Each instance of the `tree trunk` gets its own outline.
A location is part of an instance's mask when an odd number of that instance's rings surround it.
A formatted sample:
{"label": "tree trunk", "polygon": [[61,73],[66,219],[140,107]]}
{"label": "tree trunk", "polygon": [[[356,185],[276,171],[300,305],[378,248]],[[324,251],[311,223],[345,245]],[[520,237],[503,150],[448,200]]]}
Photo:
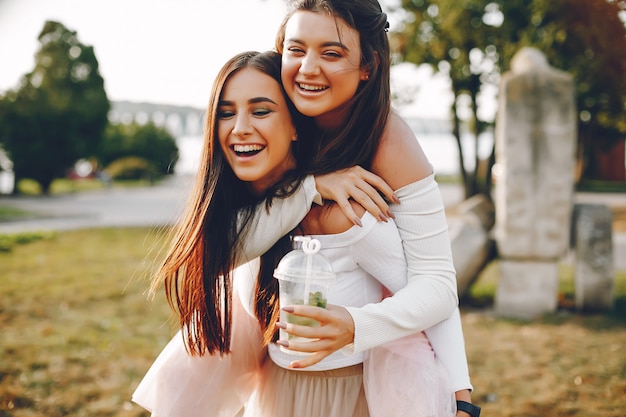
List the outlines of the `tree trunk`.
{"label": "tree trunk", "polygon": [[50,191],[52,182],[52,179],[47,179],[43,180],[39,180],[39,183],[41,187],[42,194],[46,195],[50,195]]}
{"label": "tree trunk", "polygon": [[463,151],[461,140],[460,131],[460,120],[458,116],[456,105],[459,93],[453,83],[452,88],[454,98],[451,109],[452,117],[452,133],[456,141],[458,150],[458,154],[459,172],[461,175],[464,191],[465,197],[467,198],[469,193],[468,186],[470,182],[467,171],[466,171],[464,162],[465,158]]}

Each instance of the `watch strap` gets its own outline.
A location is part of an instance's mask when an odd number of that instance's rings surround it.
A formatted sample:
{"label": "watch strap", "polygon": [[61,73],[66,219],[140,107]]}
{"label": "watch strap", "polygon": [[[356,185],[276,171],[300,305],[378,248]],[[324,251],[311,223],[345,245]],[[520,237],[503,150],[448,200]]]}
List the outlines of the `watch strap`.
{"label": "watch strap", "polygon": [[480,407],[465,401],[456,400],[457,408],[457,410],[463,411],[467,413],[472,417],[479,417],[480,415],[481,409]]}

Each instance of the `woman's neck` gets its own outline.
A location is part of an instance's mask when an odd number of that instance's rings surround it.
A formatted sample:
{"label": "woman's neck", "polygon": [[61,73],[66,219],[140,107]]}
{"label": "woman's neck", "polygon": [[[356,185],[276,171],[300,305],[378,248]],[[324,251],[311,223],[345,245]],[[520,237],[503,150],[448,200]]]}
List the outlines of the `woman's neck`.
{"label": "woman's neck", "polygon": [[351,107],[347,104],[331,111],[321,115],[314,117],[315,122],[319,128],[327,132],[331,133],[338,132],[344,125],[348,117]]}

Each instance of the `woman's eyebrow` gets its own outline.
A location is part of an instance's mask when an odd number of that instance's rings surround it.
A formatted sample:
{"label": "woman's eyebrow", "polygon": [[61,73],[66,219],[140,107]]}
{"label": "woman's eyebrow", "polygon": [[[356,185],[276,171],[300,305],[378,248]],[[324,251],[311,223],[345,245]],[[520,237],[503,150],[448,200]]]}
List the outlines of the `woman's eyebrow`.
{"label": "woman's eyebrow", "polygon": [[256,103],[269,102],[276,105],[277,103],[269,98],[265,97],[256,97],[251,99],[247,102],[252,103]]}
{"label": "woman's eyebrow", "polygon": [[349,51],[349,49],[344,43],[337,41],[330,41],[322,44],[322,46],[326,47],[330,47],[335,46],[340,48],[346,51]]}
{"label": "woman's eyebrow", "polygon": [[[320,46],[325,47],[338,47],[346,51],[349,51],[349,49],[344,43],[337,41],[327,41],[329,42],[325,42]],[[306,43],[302,42],[304,41],[294,38],[290,39],[286,39],[285,42],[291,42],[303,45]]]}
{"label": "woman's eyebrow", "polygon": [[[248,103],[253,104],[258,103],[269,102],[273,104],[277,105],[277,103],[271,99],[266,97],[255,97],[248,100]],[[218,106],[234,106],[234,102],[229,100],[221,100],[218,102]]]}

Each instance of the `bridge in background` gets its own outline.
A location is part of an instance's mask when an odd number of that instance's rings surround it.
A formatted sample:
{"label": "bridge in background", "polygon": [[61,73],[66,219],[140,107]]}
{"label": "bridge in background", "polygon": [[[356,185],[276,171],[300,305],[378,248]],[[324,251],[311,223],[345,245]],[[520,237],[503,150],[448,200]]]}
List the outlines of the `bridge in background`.
{"label": "bridge in background", "polygon": [[140,102],[118,101],[112,101],[109,116],[109,120],[114,123],[120,123],[127,124],[134,121],[140,124],[144,124],[151,121],[157,126],[164,127],[176,138],[191,136],[202,136],[204,113],[204,109],[197,108],[189,106],[181,106]]}
{"label": "bridge in background", "polygon": [[[175,168],[176,173],[192,173],[196,170],[198,156],[202,147],[204,122],[204,109],[188,106],[181,106],[140,102],[114,101],[109,115],[110,121],[114,123],[130,123],[134,121],[140,123],[153,122],[158,126],[165,127],[176,139],[179,150],[179,160]],[[458,147],[452,135],[452,128],[450,120],[413,117],[404,117],[419,140],[427,155],[438,172],[444,174],[453,174],[458,172]],[[474,151],[473,139],[469,137],[466,126],[463,126],[463,147],[471,162]],[[483,147],[488,151],[492,140],[491,135],[484,143]]]}

